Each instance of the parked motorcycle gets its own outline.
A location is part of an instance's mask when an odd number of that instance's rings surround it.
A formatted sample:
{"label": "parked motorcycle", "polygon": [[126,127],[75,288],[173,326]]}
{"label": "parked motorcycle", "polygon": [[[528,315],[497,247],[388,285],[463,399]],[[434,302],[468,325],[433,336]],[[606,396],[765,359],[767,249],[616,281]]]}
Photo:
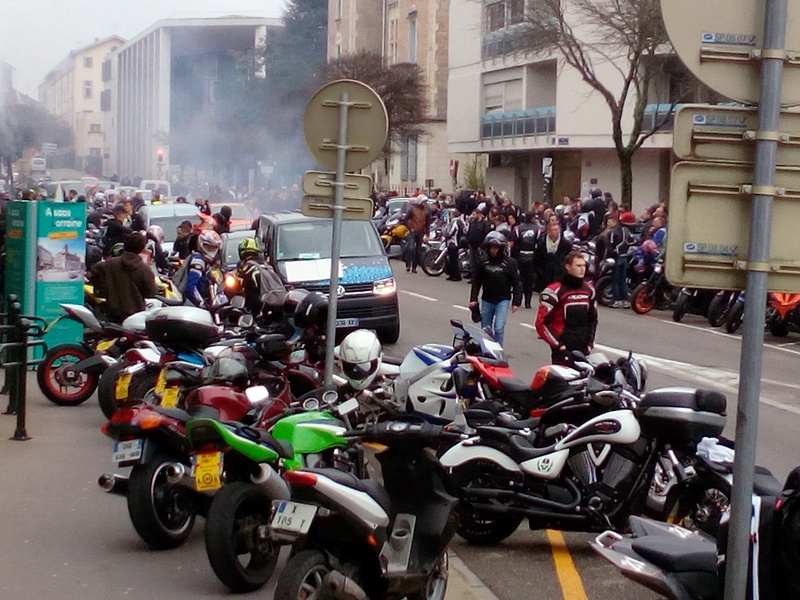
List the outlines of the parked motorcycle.
{"label": "parked motorcycle", "polygon": [[[532,529],[549,528],[580,531],[623,528],[629,515],[650,510],[655,518],[682,521],[700,510],[697,505],[680,504],[680,515],[673,509],[684,488],[690,484],[716,491],[723,484],[717,480],[696,481],[696,444],[704,437],[719,437],[726,423],[726,397],[711,390],[673,388],[651,391],[639,398],[621,389],[604,389],[594,381],[588,401],[569,399],[546,410],[530,430],[496,427],[478,427],[477,435],[450,448],[441,457],[442,464],[451,471],[460,497],[458,534],[470,542],[494,544],[511,535],[525,518]],[[723,492],[729,497],[729,485]]]}
{"label": "parked motorcycle", "polygon": [[766,324],[771,334],[776,337],[783,337],[787,336],[790,330],[800,331],[800,294],[775,292],[771,292],[768,296]]}
{"label": "parked motorcycle", "polygon": [[274,596],[276,600],[319,597],[400,599],[404,597],[440,600],[444,598],[448,575],[447,546],[455,531],[455,497],[446,472],[427,448],[436,448],[444,437],[458,435],[445,433],[442,428],[426,422],[388,421],[347,434],[364,441],[381,444],[387,448],[377,454],[382,473],[382,484],[333,469],[287,471],[283,476],[292,491],[292,501],[274,501],[270,529],[271,538],[277,542],[293,542],[291,557],[279,577]]}
{"label": "parked motorcycle", "polygon": [[630,300],[632,309],[638,314],[646,314],[656,307],[662,308],[666,308],[673,303],[676,291],[668,282],[664,271],[663,258],[660,258],[653,268],[651,275],[647,280],[636,287],[631,293]]}
{"label": "parked motorcycle", "polygon": [[[715,539],[672,525],[667,525],[633,515],[630,520],[631,537],[624,537],[613,531],[606,531],[589,544],[599,555],[613,564],[626,577],[672,600],[717,600],[723,598],[727,548],[728,512],[720,526],[720,535]],[[788,477],[782,491],[776,480],[777,493],[753,494],[750,530],[755,533],[750,537],[747,598],[773,600],[800,597],[800,576],[797,569],[797,549],[800,545],[800,472],[796,468]]]}
{"label": "parked motorcycle", "polygon": [[730,309],[725,321],[725,328],[727,332],[732,334],[737,332],[743,321],[744,309],[744,304],[746,297],[745,293],[743,290],[736,298]]}
{"label": "parked motorcycle", "polygon": [[[629,297],[635,288],[648,278],[652,271],[652,266],[636,248],[631,248],[627,255],[626,285]],[[617,259],[607,258],[600,263],[595,284],[598,303],[604,306],[610,306],[614,303],[612,283],[612,272]]]}
{"label": "parked motorcycle", "polygon": [[696,288],[687,288],[683,287],[680,291],[674,303],[672,317],[674,322],[680,322],[686,314],[690,313],[696,315],[707,316],[710,304],[716,296],[716,290],[712,290]]}
{"label": "parked motorcycle", "polygon": [[[420,265],[423,271],[428,275],[433,277],[437,277],[443,273],[445,269],[447,261],[447,241],[442,239],[433,239],[428,242],[429,248],[422,253]],[[471,269],[468,248],[462,248],[458,247],[458,263],[460,274],[464,277],[469,276]]]}
{"label": "parked motorcycle", "polygon": [[719,327],[724,324],[728,316],[740,293],[739,291],[723,290],[719,290],[711,301],[708,308],[707,316],[709,324],[713,327]]}
{"label": "parked motorcycle", "polygon": [[68,319],[78,322],[83,328],[83,340],[79,343],[63,343],[49,348],[42,360],[37,367],[37,381],[42,392],[51,402],[64,406],[74,406],[80,404],[89,398],[97,388],[100,376],[111,365],[117,362],[124,352],[137,341],[145,337],[143,313],[138,313],[125,320],[121,326],[110,322],[100,322],[86,306],[71,304],[60,304],[65,313],[47,326],[47,331],[63,319]]}

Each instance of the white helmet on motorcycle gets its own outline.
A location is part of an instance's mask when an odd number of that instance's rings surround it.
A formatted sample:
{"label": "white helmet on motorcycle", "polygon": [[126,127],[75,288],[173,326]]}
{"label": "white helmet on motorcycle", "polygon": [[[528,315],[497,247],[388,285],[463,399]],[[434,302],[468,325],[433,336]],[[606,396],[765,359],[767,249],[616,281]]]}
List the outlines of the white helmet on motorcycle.
{"label": "white helmet on motorcycle", "polygon": [[340,361],[343,374],[352,388],[356,390],[366,389],[375,379],[382,360],[382,347],[374,332],[364,329],[359,329],[347,335],[337,349],[337,355]]}
{"label": "white helmet on motorcycle", "polygon": [[158,225],[151,225],[147,228],[147,232],[153,236],[157,240],[159,244],[163,244],[165,240],[165,235],[162,227]]}
{"label": "white helmet on motorcycle", "polygon": [[207,230],[200,233],[198,237],[197,244],[199,250],[207,259],[215,259],[221,245],[221,239],[218,233],[211,230]]}

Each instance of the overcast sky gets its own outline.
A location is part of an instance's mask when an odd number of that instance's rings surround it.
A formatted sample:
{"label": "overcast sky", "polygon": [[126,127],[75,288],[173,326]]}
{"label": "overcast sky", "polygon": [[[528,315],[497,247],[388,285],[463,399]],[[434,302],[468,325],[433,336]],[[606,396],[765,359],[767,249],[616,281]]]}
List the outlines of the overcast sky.
{"label": "overcast sky", "polygon": [[45,75],[72,51],[114,34],[129,40],[160,19],[194,17],[198,18],[231,15],[270,17],[281,17],[286,0],[0,0],[0,58],[14,67],[14,88],[38,100],[38,87]]}

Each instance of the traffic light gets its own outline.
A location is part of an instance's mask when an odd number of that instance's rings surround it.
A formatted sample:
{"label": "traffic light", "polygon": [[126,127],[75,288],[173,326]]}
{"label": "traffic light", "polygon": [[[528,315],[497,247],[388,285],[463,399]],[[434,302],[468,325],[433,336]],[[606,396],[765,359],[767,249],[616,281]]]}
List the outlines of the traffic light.
{"label": "traffic light", "polygon": [[158,148],[157,151],[157,158],[159,163],[163,163],[164,161],[164,149],[162,148]]}

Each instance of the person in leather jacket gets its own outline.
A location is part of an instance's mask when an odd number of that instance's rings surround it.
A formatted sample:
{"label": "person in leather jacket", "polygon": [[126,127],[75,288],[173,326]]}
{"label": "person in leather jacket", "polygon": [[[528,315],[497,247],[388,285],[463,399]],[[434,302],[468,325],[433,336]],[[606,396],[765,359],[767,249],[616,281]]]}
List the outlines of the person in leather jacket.
{"label": "person in leather jacket", "polygon": [[542,291],[535,323],[537,333],[551,348],[551,359],[553,364],[570,364],[568,357],[571,352],[576,350],[588,355],[594,343],[598,318],[595,289],[592,284],[584,280],[587,262],[579,250],[574,250],[568,254],[565,263],[566,272],[561,280],[550,284]]}

